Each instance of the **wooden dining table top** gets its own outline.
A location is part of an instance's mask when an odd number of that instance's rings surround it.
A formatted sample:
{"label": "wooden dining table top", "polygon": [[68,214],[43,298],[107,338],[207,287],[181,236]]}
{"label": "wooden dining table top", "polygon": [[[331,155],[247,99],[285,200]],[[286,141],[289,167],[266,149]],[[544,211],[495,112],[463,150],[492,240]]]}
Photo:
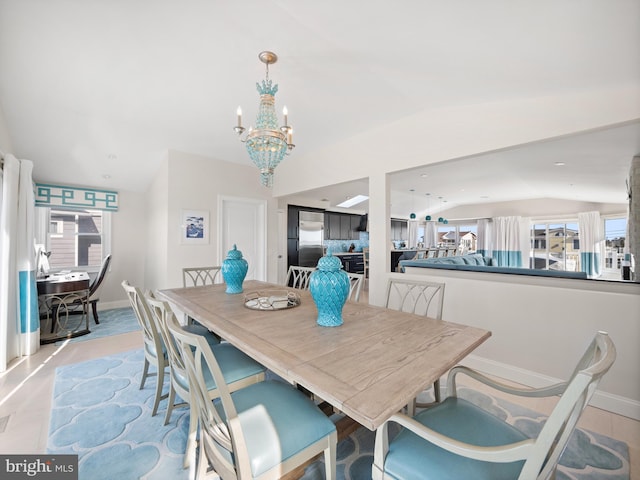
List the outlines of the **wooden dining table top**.
{"label": "wooden dining table top", "polygon": [[365,427],[374,430],[492,335],[486,330],[360,303],[346,302],[342,314],[344,323],[337,327],[323,327],[316,324],[317,310],[309,291],[294,290],[301,298],[300,306],[274,311],[263,311],[247,308],[244,303],[245,295],[256,291],[293,290],[282,286],[253,280],[244,282],[242,294],[225,294],[225,284],[209,286],[160,290],[160,294],[177,308],[202,324],[286,380],[300,385]]}

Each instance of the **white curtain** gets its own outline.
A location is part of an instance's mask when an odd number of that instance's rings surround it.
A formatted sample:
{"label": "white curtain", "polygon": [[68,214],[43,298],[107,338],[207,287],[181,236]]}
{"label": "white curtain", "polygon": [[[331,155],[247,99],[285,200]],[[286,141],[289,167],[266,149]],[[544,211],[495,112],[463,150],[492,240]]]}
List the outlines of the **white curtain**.
{"label": "white curtain", "polygon": [[19,160],[8,153],[3,160],[0,206],[0,371],[4,371],[9,361],[17,356],[33,354],[39,347],[39,322],[36,283],[35,282],[35,257],[33,237],[34,201],[32,177],[33,163],[27,160]]}
{"label": "white curtain", "polygon": [[438,243],[438,230],[437,225],[435,221],[426,221],[424,239],[424,244],[425,248],[437,247]]}
{"label": "white curtain", "polygon": [[493,246],[492,255],[493,261],[497,266],[514,267],[518,267],[522,268],[524,265],[523,259],[528,259],[530,247],[529,234],[529,219],[517,216],[510,217],[495,217],[493,220]]}
{"label": "white curtain", "polygon": [[492,253],[492,224],[490,219],[481,219],[477,221],[476,252],[482,255],[487,257],[491,257]]}
{"label": "white curtain", "polygon": [[418,235],[418,221],[413,219],[408,221],[408,241],[407,248],[411,249],[415,249],[419,240]]}
{"label": "white curtain", "polygon": [[580,248],[580,257],[581,271],[586,272],[590,278],[598,278],[602,273],[602,264],[604,257],[605,240],[604,227],[598,211],[591,212],[582,212],[578,214],[578,224]]}

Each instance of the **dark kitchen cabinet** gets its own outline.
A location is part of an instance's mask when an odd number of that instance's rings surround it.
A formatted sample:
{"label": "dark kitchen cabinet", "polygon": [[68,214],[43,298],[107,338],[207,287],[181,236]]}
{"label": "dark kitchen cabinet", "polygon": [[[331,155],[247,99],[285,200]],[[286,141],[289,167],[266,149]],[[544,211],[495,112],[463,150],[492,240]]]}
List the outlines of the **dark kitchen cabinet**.
{"label": "dark kitchen cabinet", "polygon": [[357,229],[360,224],[360,216],[358,215],[346,214],[334,212],[325,212],[325,240],[357,240],[360,238]]}
{"label": "dark kitchen cabinet", "polygon": [[351,231],[351,226],[350,215],[341,215],[340,218],[340,231],[341,239],[350,239],[352,238]]}
{"label": "dark kitchen cabinet", "polygon": [[360,221],[361,217],[358,215],[352,215],[350,216],[351,224],[351,235],[353,236],[349,237],[354,240],[359,240],[360,238],[360,231],[359,233],[358,229],[360,226]]}
{"label": "dark kitchen cabinet", "polygon": [[287,238],[292,239],[298,239],[299,214],[299,207],[289,206],[288,210],[287,221]]}
{"label": "dark kitchen cabinet", "polygon": [[364,263],[362,254],[353,254],[349,255],[339,255],[343,265],[343,269],[347,272],[352,273],[364,273]]}

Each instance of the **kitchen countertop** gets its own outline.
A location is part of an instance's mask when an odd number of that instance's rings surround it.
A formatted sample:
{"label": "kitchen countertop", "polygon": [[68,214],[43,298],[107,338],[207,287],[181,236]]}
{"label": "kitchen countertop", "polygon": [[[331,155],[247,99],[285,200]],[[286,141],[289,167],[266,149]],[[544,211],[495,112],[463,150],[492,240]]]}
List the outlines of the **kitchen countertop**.
{"label": "kitchen countertop", "polygon": [[364,252],[360,251],[358,252],[332,252],[332,255],[337,256],[359,255],[360,255]]}

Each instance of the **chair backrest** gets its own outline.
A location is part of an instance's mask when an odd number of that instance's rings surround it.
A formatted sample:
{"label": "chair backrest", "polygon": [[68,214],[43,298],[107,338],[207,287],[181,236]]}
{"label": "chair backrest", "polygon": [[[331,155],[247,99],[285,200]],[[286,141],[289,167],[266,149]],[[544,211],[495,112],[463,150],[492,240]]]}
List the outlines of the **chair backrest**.
{"label": "chair backrest", "polygon": [[90,286],[89,297],[96,297],[99,287],[101,286],[109,267],[111,259],[111,253],[104,258],[99,272],[97,276]]}
{"label": "chair backrest", "polygon": [[[249,457],[235,407],[218,363],[205,338],[185,331],[174,324],[168,322],[168,329],[182,353],[189,381],[190,403],[197,413],[200,429],[200,448],[204,449],[205,457],[221,478],[252,478]],[[224,418],[209,397],[205,379],[205,372],[208,369],[217,385],[220,397],[220,404],[224,412]]]}
{"label": "chair backrest", "polygon": [[365,274],[368,270],[369,266],[369,255],[370,255],[369,251],[369,247],[363,247],[362,251],[363,253],[363,261]]}
{"label": "chair backrest", "polygon": [[132,286],[125,280],[121,284],[125,291],[139,323],[143,333],[143,339],[148,353],[162,354],[163,350],[163,344],[161,335],[158,331],[155,324],[152,319],[152,315],[148,304],[144,295],[139,288]]}
{"label": "chair backrest", "polygon": [[550,478],[578,421],[581,414],[594,393],[602,377],[612,366],[616,357],[616,348],[606,332],[598,332],[583,355],[569,380],[555,386],[559,389],[560,398],[536,439],[532,454],[525,462],[519,478],[536,478],[540,480]]}
{"label": "chair backrest", "polygon": [[[175,341],[169,329],[169,324],[180,330],[181,327],[176,317],[169,304],[156,298],[153,294],[149,293],[146,297],[152,320],[161,336],[166,349],[170,367],[171,376],[178,375],[187,380],[188,376],[186,367],[181,350]],[[190,399],[182,399],[187,401]]]}
{"label": "chair backrest", "polygon": [[346,272],[349,278],[350,283],[349,294],[346,300],[351,300],[358,303],[360,296],[361,292],[364,281],[364,274]]}
{"label": "chair backrest", "polygon": [[316,268],[312,267],[294,266],[290,266],[287,275],[286,281],[286,285],[291,287],[303,290],[308,290],[310,277],[312,272],[316,270]]}
{"label": "chair backrest", "polygon": [[411,313],[438,319],[442,319],[442,314],[445,284],[441,283],[422,281],[400,279],[393,278],[388,281],[386,302],[385,307],[391,309]]}
{"label": "chair backrest", "polygon": [[193,267],[183,268],[183,288],[208,285],[215,284],[217,276],[221,270],[221,266],[210,266],[206,267]]}
{"label": "chair backrest", "polygon": [[434,258],[437,256],[438,250],[437,248],[429,248],[427,251],[427,252],[426,258]]}

